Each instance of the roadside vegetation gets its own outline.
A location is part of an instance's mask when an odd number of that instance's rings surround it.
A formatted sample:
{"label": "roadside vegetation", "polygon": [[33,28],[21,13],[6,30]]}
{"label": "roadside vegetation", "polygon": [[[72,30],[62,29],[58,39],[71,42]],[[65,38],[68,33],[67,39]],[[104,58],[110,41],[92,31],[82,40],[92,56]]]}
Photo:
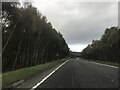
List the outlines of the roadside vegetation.
{"label": "roadside vegetation", "polygon": [[2,69],[3,73],[6,72],[13,71],[19,69],[33,66],[50,62],[53,60],[61,59],[62,58],[66,57],[69,53],[69,49],[67,44],[61,33],[56,31],[56,30],[52,25],[47,19],[47,18],[38,11],[37,8],[33,7],[31,3],[26,3],[26,1],[22,7],[21,7],[19,2],[2,2],[2,45]]}
{"label": "roadside vegetation", "polygon": [[110,27],[112,28],[107,28],[102,36],[100,40],[93,40],[91,45],[90,43],[81,53],[81,56],[82,58],[91,59],[101,62],[108,62],[106,63],[111,62],[116,63],[120,63],[120,29],[117,27]]}
{"label": "roadside vegetation", "polygon": [[2,87],[4,87],[13,83],[19,80],[25,79],[29,77],[37,75],[37,74],[42,72],[51,68],[59,65],[65,61],[65,59],[61,59],[61,60],[52,61],[52,62],[44,64],[42,64],[34,66],[21,69],[13,71],[7,72],[2,75],[2,80],[3,78],[2,83]]}

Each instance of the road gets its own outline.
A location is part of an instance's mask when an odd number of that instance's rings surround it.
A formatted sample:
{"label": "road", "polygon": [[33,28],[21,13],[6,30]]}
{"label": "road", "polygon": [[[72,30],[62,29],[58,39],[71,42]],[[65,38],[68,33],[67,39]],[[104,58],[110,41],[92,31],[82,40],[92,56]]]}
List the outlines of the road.
{"label": "road", "polygon": [[118,88],[118,68],[115,68],[107,66],[97,64],[89,62],[90,61],[86,61],[81,59],[72,59],[70,60],[55,72],[41,84],[36,88]]}

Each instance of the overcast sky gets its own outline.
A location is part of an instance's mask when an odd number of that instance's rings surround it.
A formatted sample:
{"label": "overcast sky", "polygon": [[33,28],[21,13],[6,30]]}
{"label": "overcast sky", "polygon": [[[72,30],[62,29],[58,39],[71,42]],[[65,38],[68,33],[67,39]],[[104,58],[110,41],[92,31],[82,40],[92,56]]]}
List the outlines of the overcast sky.
{"label": "overcast sky", "polygon": [[63,34],[63,36],[68,44],[70,49],[73,51],[77,51],[79,52],[89,44],[93,41],[92,40],[100,39],[101,35],[105,32],[104,31],[107,27],[116,26],[118,25],[118,3],[116,2],[80,2],[78,1],[74,2],[70,0],[60,1],[62,0],[34,0],[34,1],[33,5],[38,8],[38,9],[41,13],[47,17],[48,21],[50,21],[55,29]]}

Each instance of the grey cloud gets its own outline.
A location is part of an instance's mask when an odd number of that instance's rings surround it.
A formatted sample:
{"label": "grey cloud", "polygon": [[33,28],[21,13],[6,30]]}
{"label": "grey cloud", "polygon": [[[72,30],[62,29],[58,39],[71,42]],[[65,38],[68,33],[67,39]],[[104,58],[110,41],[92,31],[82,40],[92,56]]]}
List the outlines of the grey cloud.
{"label": "grey cloud", "polygon": [[[102,22],[94,22],[94,18],[92,18],[91,18],[91,21],[87,21],[87,20],[86,18],[86,22],[82,21],[72,21],[63,26],[62,29],[63,34],[69,44],[84,43],[89,43],[94,39],[100,39],[100,38],[103,33],[105,29],[106,28],[111,26],[115,26],[117,25],[112,25],[111,21],[113,20],[106,20]],[[92,19],[93,19],[93,23],[92,20]]]}
{"label": "grey cloud", "polygon": [[[115,4],[111,3],[86,3],[82,4],[84,3],[79,3],[78,7],[80,7],[76,9],[79,9],[84,8],[84,12],[89,11],[91,12],[91,14],[84,18],[82,18],[76,17],[79,19],[75,19],[71,20],[62,26],[61,31],[66,39],[69,45],[70,44],[74,44],[81,43],[85,44],[92,43],[90,42],[94,39],[100,39],[101,36],[106,28],[112,26],[117,26],[117,10],[113,11],[113,10],[117,8],[111,8]],[[83,12],[82,14],[84,14]],[[81,15],[80,13],[79,15]]]}
{"label": "grey cloud", "polygon": [[61,32],[65,38],[68,44],[79,44],[77,43],[85,44],[92,43],[90,42],[94,39],[100,39],[101,35],[105,32],[103,31],[108,27],[113,26],[117,26],[117,24],[118,16],[117,18],[118,12],[117,2],[73,2],[75,3],[68,2],[64,1],[66,2],[54,2],[51,4],[42,3],[42,7],[40,9],[40,4],[39,2],[38,6],[41,11],[48,19],[56,29],[57,30]]}

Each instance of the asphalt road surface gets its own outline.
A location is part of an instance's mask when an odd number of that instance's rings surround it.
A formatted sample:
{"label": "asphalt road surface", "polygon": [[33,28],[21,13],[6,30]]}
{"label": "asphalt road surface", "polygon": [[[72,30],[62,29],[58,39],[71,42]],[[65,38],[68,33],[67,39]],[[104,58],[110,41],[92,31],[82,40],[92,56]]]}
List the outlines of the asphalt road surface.
{"label": "asphalt road surface", "polygon": [[48,78],[40,85],[36,88],[118,88],[118,68],[115,68],[107,66],[97,64],[93,63],[80,59],[72,59],[70,60],[60,68],[53,74]]}

